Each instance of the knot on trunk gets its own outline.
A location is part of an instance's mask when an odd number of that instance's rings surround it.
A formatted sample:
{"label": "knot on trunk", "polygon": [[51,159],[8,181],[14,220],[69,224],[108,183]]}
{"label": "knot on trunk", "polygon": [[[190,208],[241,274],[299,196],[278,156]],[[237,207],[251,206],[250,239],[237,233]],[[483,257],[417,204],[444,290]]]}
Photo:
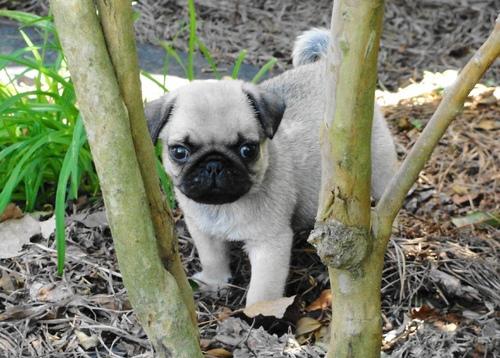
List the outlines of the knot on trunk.
{"label": "knot on trunk", "polygon": [[330,220],[326,222],[317,222],[314,228],[309,235],[308,242],[315,246],[318,254],[324,264],[337,269],[357,270],[359,265],[367,255],[371,248],[371,240],[369,232],[365,229],[351,226],[347,226],[335,220]]}

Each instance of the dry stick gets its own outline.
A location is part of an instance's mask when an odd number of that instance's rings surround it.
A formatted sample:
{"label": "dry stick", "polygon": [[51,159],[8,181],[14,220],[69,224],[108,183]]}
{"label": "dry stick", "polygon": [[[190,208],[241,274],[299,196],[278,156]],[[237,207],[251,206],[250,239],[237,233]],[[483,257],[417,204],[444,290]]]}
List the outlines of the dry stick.
{"label": "dry stick", "polygon": [[51,5],[57,29],[68,63],[100,182],[120,268],[130,301],[137,316],[160,357],[194,358],[202,356],[194,327],[175,278],[164,268],[160,258],[153,225],[149,212],[148,202],[134,148],[127,111],[120,94],[119,88],[96,13],[93,0],[52,0]]}
{"label": "dry stick", "polygon": [[500,16],[499,14],[493,31],[488,38],[462,70],[453,85],[445,91],[443,98],[436,111],[408,155],[394,178],[390,182],[376,208],[374,218],[374,230],[376,237],[382,239],[376,244],[385,247],[390,236],[392,223],[402,206],[409,191],[449,125],[462,108],[467,96],[486,71],[500,55]]}
{"label": "dry stick", "polygon": [[141,93],[139,69],[135,38],[132,7],[130,1],[112,1],[98,0],[97,3],[104,35],[123,99],[128,111],[133,141],[149,203],[157,240],[162,261],[166,269],[174,276],[184,298],[185,303],[190,313],[194,326],[197,327],[196,313],[192,290],[187,280],[179,255],[177,238],[174,229],[174,222],[166,201],[161,191],[157,172],[153,145],[148,130],[145,117]]}
{"label": "dry stick", "polygon": [[322,185],[316,226],[310,240],[315,243],[322,261],[328,265],[333,297],[332,314],[331,341],[328,353],[329,358],[356,357],[370,358],[380,356],[381,333],[380,290],[383,261],[383,252],[372,252],[371,247],[372,239],[370,235],[370,181],[371,171],[370,158],[371,134],[377,69],[377,58],[383,18],[383,0],[352,1],[348,0],[335,0],[333,7],[331,41],[327,62],[327,101],[324,122],[321,131],[322,165]]}

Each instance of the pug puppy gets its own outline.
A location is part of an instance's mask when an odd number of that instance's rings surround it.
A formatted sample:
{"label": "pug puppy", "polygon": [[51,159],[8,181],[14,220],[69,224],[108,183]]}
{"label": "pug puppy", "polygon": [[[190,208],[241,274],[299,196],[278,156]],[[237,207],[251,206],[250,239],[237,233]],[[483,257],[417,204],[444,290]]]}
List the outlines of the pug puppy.
{"label": "pug puppy", "polygon": [[[313,227],[317,210],[321,175],[321,162],[319,142],[319,129],[325,107],[324,59],[329,37],[329,31],[316,29],[305,33],[296,42],[293,57],[295,68],[258,85],[235,80],[205,81],[193,82],[146,105],[146,114],[153,142],[160,140],[163,145],[163,164],[174,185],[176,197],[185,217],[186,224],[198,251],[203,271],[193,276],[208,289],[216,289],[225,285],[231,276],[226,246],[226,241],[243,241],[251,263],[251,279],[246,300],[247,306],[263,300],[282,298],[288,273],[294,232]],[[372,192],[375,199],[380,198],[385,186],[395,173],[397,162],[393,140],[379,108],[375,108],[372,143]]]}

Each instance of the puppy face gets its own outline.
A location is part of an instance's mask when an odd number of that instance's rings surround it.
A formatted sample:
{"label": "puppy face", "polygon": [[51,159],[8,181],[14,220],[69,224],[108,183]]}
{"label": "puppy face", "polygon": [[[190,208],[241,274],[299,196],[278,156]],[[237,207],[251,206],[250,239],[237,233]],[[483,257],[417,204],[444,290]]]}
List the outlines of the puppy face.
{"label": "puppy face", "polygon": [[267,140],[272,138],[276,131],[283,115],[284,105],[281,99],[270,93],[265,93],[256,86],[237,80],[195,82],[146,105],[146,114],[151,135],[154,142],[158,139],[163,143],[163,163],[175,186],[187,197],[199,203],[219,205],[236,201],[263,180],[268,163]]}

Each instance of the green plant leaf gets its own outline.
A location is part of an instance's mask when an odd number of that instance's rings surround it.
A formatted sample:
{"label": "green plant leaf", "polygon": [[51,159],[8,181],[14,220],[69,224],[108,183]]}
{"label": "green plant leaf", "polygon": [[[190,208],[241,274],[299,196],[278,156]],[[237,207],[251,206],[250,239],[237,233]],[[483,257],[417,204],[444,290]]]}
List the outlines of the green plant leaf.
{"label": "green plant leaf", "polygon": [[268,61],[258,72],[253,78],[251,82],[253,83],[257,83],[266,73],[270,71],[271,68],[277,63],[277,59],[273,57],[273,58]]}
{"label": "green plant leaf", "polygon": [[239,75],[241,65],[246,57],[247,53],[247,50],[243,49],[245,50],[240,51],[240,52],[237,58],[233,67],[232,75],[230,76],[234,79],[237,79]]}
{"label": "green plant leaf", "polygon": [[62,166],[59,174],[59,178],[57,183],[55,211],[56,221],[56,237],[57,259],[57,271],[59,275],[62,275],[64,269],[65,253],[66,246],[65,243],[65,219],[66,197],[66,192],[70,176],[74,167],[75,158],[78,158],[77,152],[78,153],[83,142],[82,138],[84,133],[83,121],[79,115],[74,129],[71,144],[64,158]]}

